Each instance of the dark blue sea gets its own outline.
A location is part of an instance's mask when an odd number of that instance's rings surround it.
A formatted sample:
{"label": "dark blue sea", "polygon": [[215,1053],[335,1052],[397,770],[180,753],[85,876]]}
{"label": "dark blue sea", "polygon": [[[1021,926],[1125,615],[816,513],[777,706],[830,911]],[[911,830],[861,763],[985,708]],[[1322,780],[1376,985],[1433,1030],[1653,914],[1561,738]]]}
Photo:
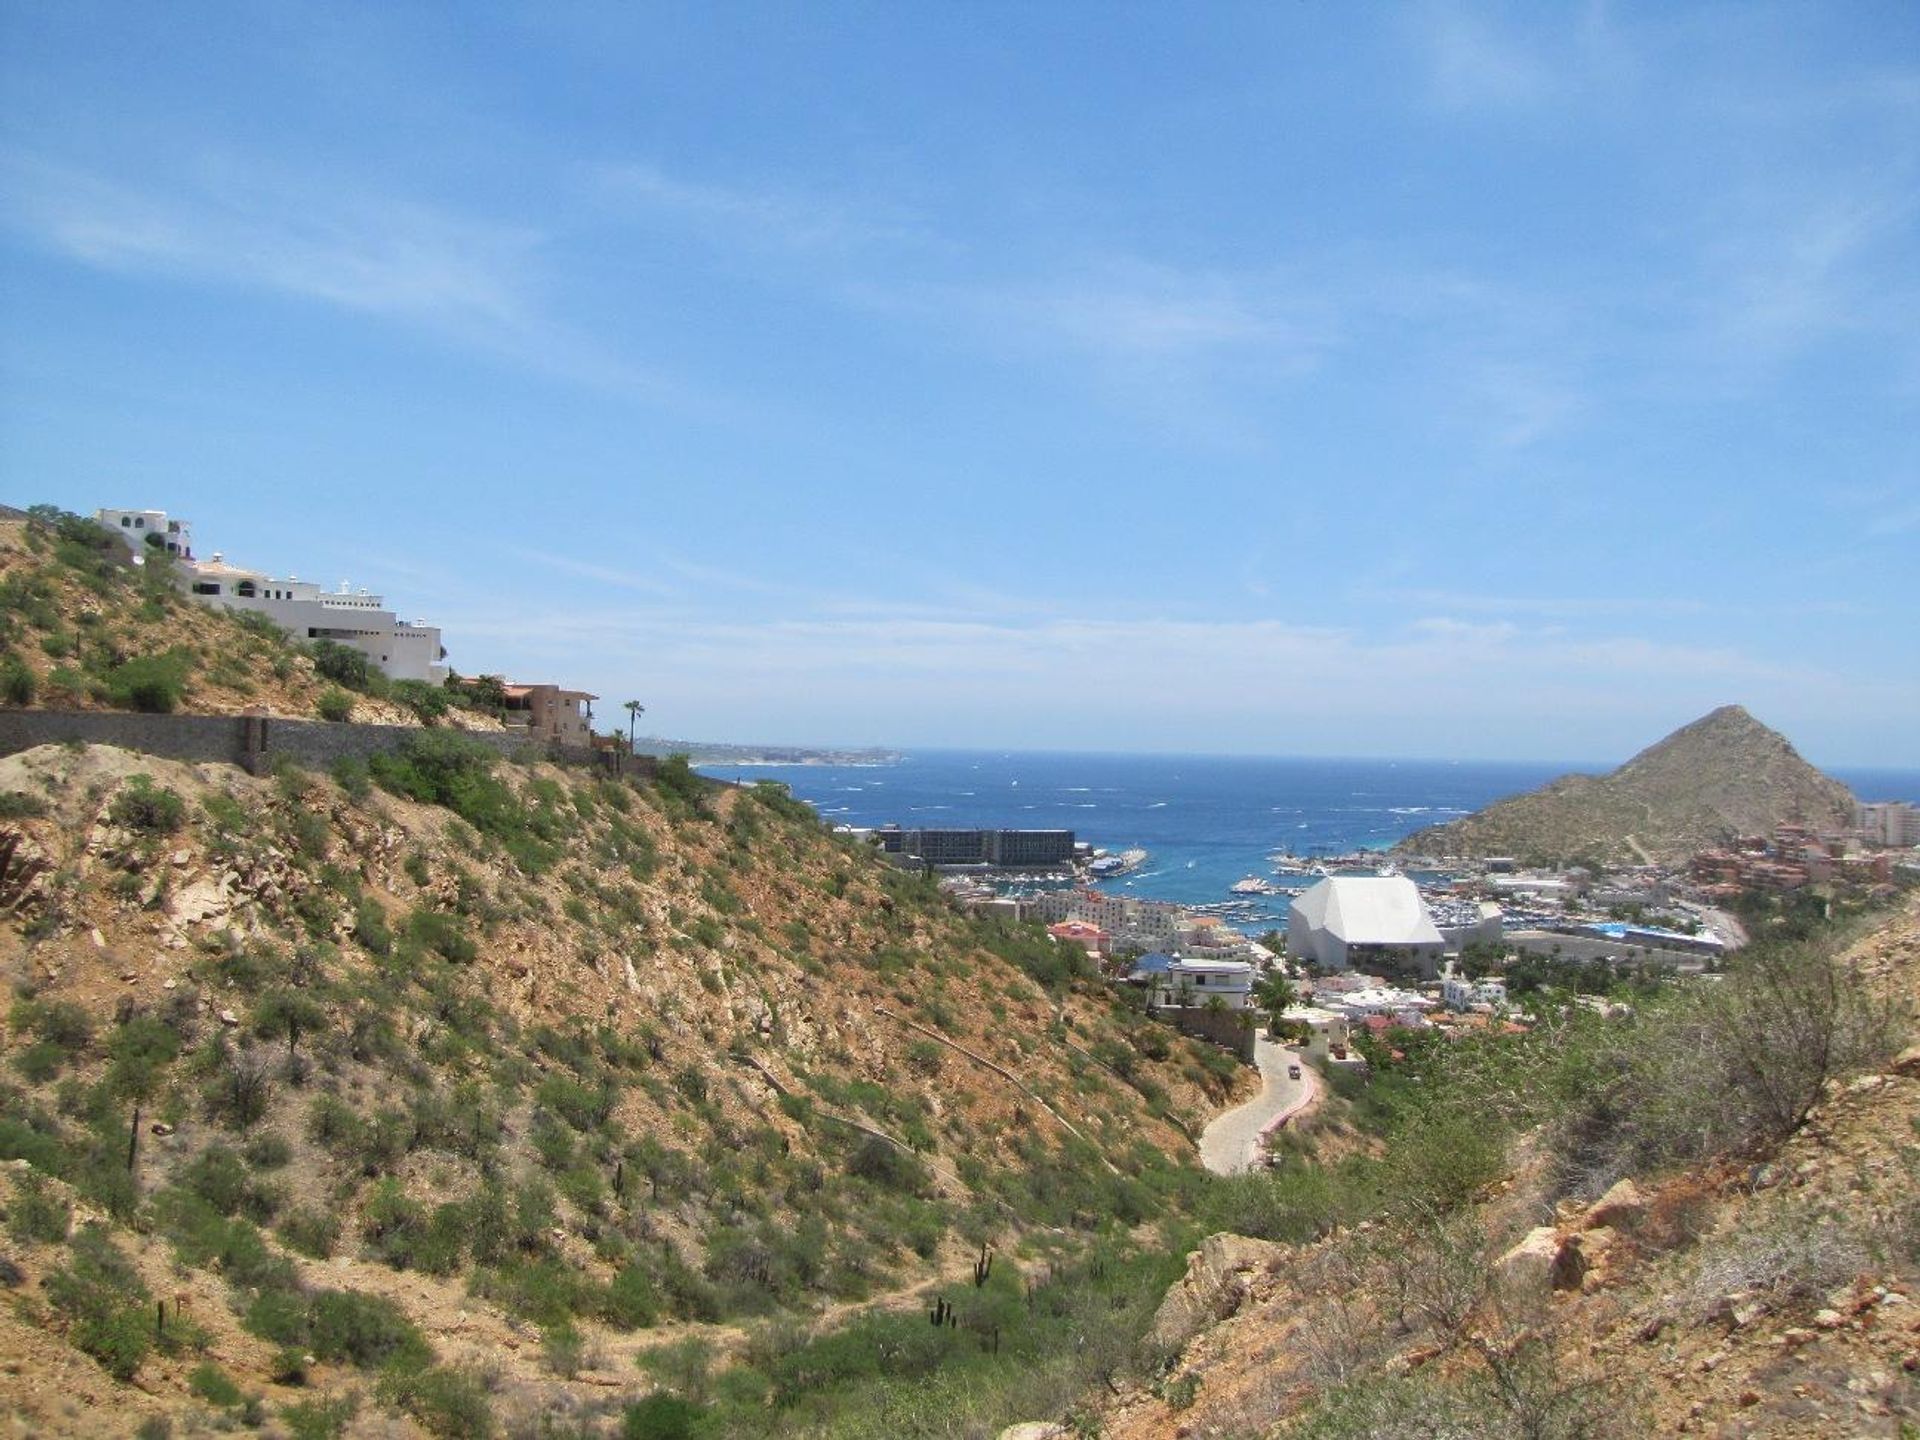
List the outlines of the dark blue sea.
{"label": "dark blue sea", "polygon": [[[704,766],[704,772],[724,780],[780,780],[832,822],[851,826],[1069,828],[1082,840],[1113,851],[1144,847],[1151,857],[1138,871],[1103,888],[1190,905],[1228,901],[1230,885],[1245,876],[1271,877],[1275,850],[1309,857],[1388,847],[1418,828],[1466,814],[1570,771],[1605,772],[1609,764],[1356,760],[928,750],[886,766]],[[1864,800],[1920,799],[1920,772],[1836,771]],[[1235,920],[1254,931],[1284,919],[1285,900],[1277,897]]]}

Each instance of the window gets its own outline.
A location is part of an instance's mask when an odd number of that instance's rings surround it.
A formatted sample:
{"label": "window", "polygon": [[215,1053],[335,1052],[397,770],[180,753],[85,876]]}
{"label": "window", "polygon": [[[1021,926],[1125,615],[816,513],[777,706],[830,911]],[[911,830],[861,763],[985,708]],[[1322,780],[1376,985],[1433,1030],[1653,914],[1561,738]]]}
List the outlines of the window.
{"label": "window", "polygon": [[220,584],[213,582],[198,582],[192,587],[195,594],[218,596],[221,592]]}
{"label": "window", "polygon": [[143,517],[135,517],[134,522],[134,528],[145,528],[145,521]]}
{"label": "window", "polygon": [[120,519],[119,523],[124,527],[130,527],[132,523],[131,518],[123,515]]}
{"label": "window", "polygon": [[242,598],[258,598],[255,584],[251,580],[238,583],[235,589],[235,594]]}

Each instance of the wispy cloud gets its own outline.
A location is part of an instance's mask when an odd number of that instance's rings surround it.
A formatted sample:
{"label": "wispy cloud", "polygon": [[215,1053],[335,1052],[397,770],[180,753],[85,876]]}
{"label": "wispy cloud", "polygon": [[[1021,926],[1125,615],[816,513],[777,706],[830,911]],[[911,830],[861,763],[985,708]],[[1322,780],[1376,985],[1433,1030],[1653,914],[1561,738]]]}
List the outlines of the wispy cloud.
{"label": "wispy cloud", "polygon": [[548,569],[619,589],[665,597],[682,594],[682,588],[665,582],[655,574],[643,574],[621,567],[605,565],[534,549],[509,548],[508,553],[516,558]]}
{"label": "wispy cloud", "polygon": [[6,192],[0,211],[8,225],[43,248],[82,265],[122,274],[164,277],[194,284],[268,291],[397,323],[499,358],[603,385],[668,393],[676,387],[551,319],[542,309],[534,282],[545,237],[536,228],[481,220],[412,200],[393,199],[228,160],[203,160],[176,174],[137,183],[30,155],[0,154]]}
{"label": "wispy cloud", "polygon": [[1419,45],[1429,65],[1429,81],[1435,99],[1444,106],[1455,109],[1504,108],[1534,103],[1551,91],[1550,71],[1546,63],[1515,37],[1486,16],[1459,4],[1434,2],[1413,12],[1412,20]]}
{"label": "wispy cloud", "polygon": [[772,185],[739,186],[675,175],[652,163],[628,162],[597,167],[590,172],[597,193],[630,210],[668,218],[701,229],[714,238],[728,242],[806,250],[836,249],[932,240],[933,232],[903,207],[888,201],[839,197]]}

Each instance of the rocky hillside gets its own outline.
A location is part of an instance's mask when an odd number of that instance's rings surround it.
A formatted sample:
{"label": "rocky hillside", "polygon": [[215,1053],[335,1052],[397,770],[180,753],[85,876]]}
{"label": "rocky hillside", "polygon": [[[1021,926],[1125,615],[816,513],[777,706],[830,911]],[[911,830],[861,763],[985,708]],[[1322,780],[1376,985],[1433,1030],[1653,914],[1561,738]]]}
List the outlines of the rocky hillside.
{"label": "rocky hillside", "polygon": [[[0,705],[74,709],[140,709],[230,715],[256,709],[296,718],[350,718],[360,723],[420,724],[420,712],[400,693],[351,693],[317,673],[314,658],[277,627],[254,617],[207,608],[186,598],[165,555],[135,568],[118,536],[85,520],[55,512],[40,522],[0,519]],[[431,719],[457,728],[498,729],[498,722],[476,711],[434,704]]]}
{"label": "rocky hillside", "polygon": [[[49,747],[0,761],[0,956],[12,988],[0,1077],[0,1405],[32,1434],[102,1435],[248,1420],[279,1434],[485,1434],[495,1423],[543,1434],[730,1434],[949,1433],[1078,1389],[1117,1318],[1152,1226],[1196,1183],[1189,1132],[1248,1082],[1228,1058],[1131,1013],[1036,931],[984,926],[955,914],[931,887],[832,835],[777,787],[715,788],[671,763],[650,785],[579,771],[509,764],[437,729],[400,755],[327,775],[182,765],[105,748]],[[927,1395],[957,1376],[939,1414],[904,1420],[893,1389],[905,1374]],[[889,1297],[909,1312],[879,1326],[857,1346],[834,1329]],[[884,1413],[870,1433],[842,1427],[849,1413]],[[930,1324],[928,1293],[952,1305]]]}
{"label": "rocky hillside", "polygon": [[[1576,1120],[1526,1130],[1483,1172],[1432,1170],[1410,1203],[1390,1172],[1348,1224],[1322,1203],[1342,1172],[1323,1166],[1268,1178],[1262,1204],[1246,1207],[1278,1233],[1308,1221],[1325,1236],[1288,1243],[1217,1234],[1200,1247],[1160,1308],[1151,1340],[1165,1358],[1159,1378],[1106,1401],[1100,1433],[1114,1440],[1173,1440],[1177,1437],[1580,1437],[1675,1435],[1798,1437],[1911,1436],[1920,1425],[1920,1047],[1898,1048],[1920,1008],[1920,897],[1911,897],[1840,955],[1838,972],[1872,1010],[1877,1041],[1813,1086],[1807,1115],[1783,1137],[1741,1125],[1686,1163],[1663,1163],[1640,1129],[1632,1174],[1601,1173],[1602,1192],[1569,1188],[1561,1160],[1603,1131],[1632,1132],[1640,1122],[1612,1109],[1602,1070],[1582,1063],[1510,1081],[1551,1087],[1577,1076]],[[1726,1041],[1693,1027],[1716,1003],[1709,997],[1673,1033],[1624,1031],[1622,1044],[1673,1043],[1672,1070],[1687,1071],[1690,1049],[1703,1076]],[[1749,1074],[1747,1083],[1792,1085],[1792,1040],[1757,1045],[1777,1074]],[[1481,1114],[1501,1103],[1484,1079],[1470,1088]],[[1431,1181],[1449,1176],[1475,1184],[1452,1199]]]}
{"label": "rocky hillside", "polygon": [[1472,816],[1415,832],[1399,845],[1400,852],[1421,855],[1514,855],[1529,861],[1624,863],[1673,860],[1740,834],[1770,833],[1776,825],[1790,822],[1842,828],[1852,823],[1853,797],[1846,787],[1806,763],[1786,740],[1738,706],[1725,706],[1678,730],[1605,776],[1568,775],[1534,792],[1504,800]]}

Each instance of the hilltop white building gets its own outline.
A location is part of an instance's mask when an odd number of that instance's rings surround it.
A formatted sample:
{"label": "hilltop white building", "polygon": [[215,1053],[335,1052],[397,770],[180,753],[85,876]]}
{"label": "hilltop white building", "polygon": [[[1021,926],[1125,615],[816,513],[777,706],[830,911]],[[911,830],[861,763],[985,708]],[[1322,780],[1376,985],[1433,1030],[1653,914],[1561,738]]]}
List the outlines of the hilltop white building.
{"label": "hilltop white building", "polygon": [[178,559],[191,559],[191,528],[188,522],[172,518],[162,511],[101,509],[94,512],[96,522],[121,535],[138,558],[148,548],[162,548]]}
{"label": "hilltop white building", "polygon": [[318,584],[230,565],[219,552],[206,562],[191,558],[190,525],[158,511],[98,510],[94,519],[123,536],[138,557],[147,544],[145,536],[158,534],[178,561],[182,585],[198,602],[221,609],[253,611],[264,615],[299,641],[328,640],[359,651],[390,678],[440,684],[448,675],[439,627],[400,620],[377,595],[342,584],[337,591],[325,591]]}
{"label": "hilltop white building", "polygon": [[1289,917],[1287,946],[1289,955],[1331,971],[1348,971],[1358,966],[1403,965],[1430,976],[1436,974],[1446,945],[1414,883],[1403,876],[1381,877],[1334,876],[1321,881],[1293,901]]}

